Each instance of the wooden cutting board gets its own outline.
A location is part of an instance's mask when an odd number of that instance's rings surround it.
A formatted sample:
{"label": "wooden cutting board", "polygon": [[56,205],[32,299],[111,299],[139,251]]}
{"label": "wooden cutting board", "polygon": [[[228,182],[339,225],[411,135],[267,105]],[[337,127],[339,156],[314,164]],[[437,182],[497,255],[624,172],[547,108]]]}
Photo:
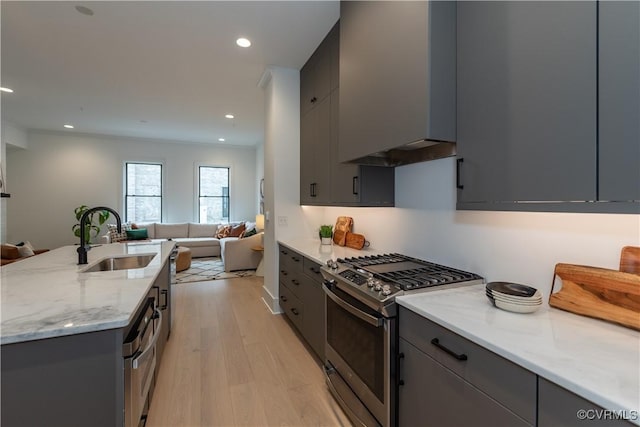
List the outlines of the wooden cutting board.
{"label": "wooden cutting board", "polygon": [[622,248],[620,259],[620,263],[619,270],[623,272],[631,273],[636,274],[640,274],[640,247],[631,246],[627,246]]}
{"label": "wooden cutting board", "polygon": [[555,275],[562,280],[562,288],[554,293],[553,286],[548,305],[574,313],[609,321],[638,330],[640,330],[640,275],[608,269],[560,263],[555,266]]}

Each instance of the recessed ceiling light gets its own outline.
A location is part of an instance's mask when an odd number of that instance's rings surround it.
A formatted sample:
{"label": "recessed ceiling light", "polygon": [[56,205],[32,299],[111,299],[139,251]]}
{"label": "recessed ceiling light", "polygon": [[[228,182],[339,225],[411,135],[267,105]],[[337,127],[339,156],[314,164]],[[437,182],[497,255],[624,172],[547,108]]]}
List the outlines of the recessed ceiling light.
{"label": "recessed ceiling light", "polygon": [[14,91],[12,89],[4,87],[0,87],[0,91],[9,93],[13,93]]}
{"label": "recessed ceiling light", "polygon": [[225,138],[218,138],[218,141],[221,142],[225,142]]}
{"label": "recessed ceiling light", "polygon": [[75,8],[79,13],[89,16],[91,16],[95,13],[89,8],[81,5],[76,5]]}
{"label": "recessed ceiling light", "polygon": [[251,42],[247,38],[241,37],[236,40],[236,42],[238,46],[246,48],[251,46]]}
{"label": "recessed ceiling light", "polygon": [[234,118],[234,115],[232,114],[227,114],[226,113],[225,118],[232,119]]}
{"label": "recessed ceiling light", "polygon": [[63,127],[69,129],[74,129],[74,126],[70,124],[64,124]]}

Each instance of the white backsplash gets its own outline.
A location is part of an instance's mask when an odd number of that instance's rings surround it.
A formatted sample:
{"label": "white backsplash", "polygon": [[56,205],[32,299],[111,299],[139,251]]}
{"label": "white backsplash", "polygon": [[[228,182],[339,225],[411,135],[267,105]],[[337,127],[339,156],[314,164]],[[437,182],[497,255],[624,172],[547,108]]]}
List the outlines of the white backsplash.
{"label": "white backsplash", "polygon": [[547,299],[552,284],[554,265],[559,262],[589,265],[617,269],[621,247],[628,245],[640,246],[640,215],[464,211],[455,211],[455,159],[449,158],[396,168],[396,208],[368,208],[302,207],[308,229],[316,231],[320,224],[334,224],[337,216],[346,215],[354,218],[354,232],[364,234],[374,248],[384,251],[393,251],[477,273],[489,281],[511,281],[528,284],[541,290]]}

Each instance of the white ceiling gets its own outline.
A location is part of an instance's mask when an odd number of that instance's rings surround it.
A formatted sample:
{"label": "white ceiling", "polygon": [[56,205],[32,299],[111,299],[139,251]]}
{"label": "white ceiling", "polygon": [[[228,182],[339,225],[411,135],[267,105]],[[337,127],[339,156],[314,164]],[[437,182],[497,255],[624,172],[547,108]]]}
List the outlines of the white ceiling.
{"label": "white ceiling", "polygon": [[[1,1],[1,86],[13,88],[14,94],[2,93],[2,119],[27,129],[64,131],[63,124],[72,123],[76,132],[216,144],[221,136],[231,145],[254,145],[263,141],[264,108],[263,91],[257,85],[265,68],[270,65],[300,69],[339,17],[339,3],[335,1],[257,1],[205,1],[69,2],[63,1],[19,2]],[[238,47],[234,41],[241,36],[249,38],[253,44],[248,50]],[[84,5],[94,11],[93,17],[75,11],[75,5]],[[224,119],[226,113],[234,113],[235,119]]]}

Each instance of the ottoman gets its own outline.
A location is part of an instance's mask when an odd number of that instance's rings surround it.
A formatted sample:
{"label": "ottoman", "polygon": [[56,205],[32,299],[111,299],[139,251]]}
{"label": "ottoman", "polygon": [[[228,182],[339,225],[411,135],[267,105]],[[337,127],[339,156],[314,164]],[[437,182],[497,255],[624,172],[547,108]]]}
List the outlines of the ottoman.
{"label": "ottoman", "polygon": [[180,272],[190,268],[191,264],[192,256],[190,248],[180,246],[176,249],[178,249],[178,253],[176,259],[176,272]]}

